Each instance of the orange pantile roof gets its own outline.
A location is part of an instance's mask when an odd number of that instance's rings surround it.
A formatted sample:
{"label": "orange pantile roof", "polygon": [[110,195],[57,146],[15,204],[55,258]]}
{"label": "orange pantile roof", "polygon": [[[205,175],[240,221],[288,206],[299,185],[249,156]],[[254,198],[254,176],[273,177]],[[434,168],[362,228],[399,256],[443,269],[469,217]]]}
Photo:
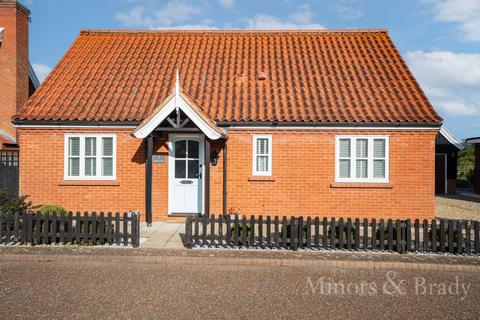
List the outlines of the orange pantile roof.
{"label": "orange pantile roof", "polygon": [[343,31],[321,30],[317,31],[82,31],[69,50],[17,116],[18,120],[99,121],[142,121],[171,94],[175,80],[175,69],[179,69],[181,87],[207,115],[217,121],[340,122],[430,122],[438,123],[442,121],[429,102],[399,54],[385,30],[369,30]]}

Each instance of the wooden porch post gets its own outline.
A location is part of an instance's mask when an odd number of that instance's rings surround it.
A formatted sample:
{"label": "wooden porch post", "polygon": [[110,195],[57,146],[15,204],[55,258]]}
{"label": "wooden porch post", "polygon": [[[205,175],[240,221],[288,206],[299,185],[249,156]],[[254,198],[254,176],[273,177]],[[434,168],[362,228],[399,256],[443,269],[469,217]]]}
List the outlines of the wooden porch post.
{"label": "wooden porch post", "polygon": [[205,214],[208,216],[210,213],[210,141],[207,137],[205,140],[205,198],[205,204],[204,206],[205,210]]}
{"label": "wooden porch post", "polygon": [[145,189],[146,193],[145,195],[146,203],[145,208],[146,206],[146,218],[147,226],[151,226],[152,222],[152,165],[153,143],[153,136],[149,135],[146,140],[148,141],[146,146],[147,150],[146,155],[146,185]]}
{"label": "wooden porch post", "polygon": [[226,215],[227,213],[227,165],[227,140],[224,141],[223,150],[223,214]]}

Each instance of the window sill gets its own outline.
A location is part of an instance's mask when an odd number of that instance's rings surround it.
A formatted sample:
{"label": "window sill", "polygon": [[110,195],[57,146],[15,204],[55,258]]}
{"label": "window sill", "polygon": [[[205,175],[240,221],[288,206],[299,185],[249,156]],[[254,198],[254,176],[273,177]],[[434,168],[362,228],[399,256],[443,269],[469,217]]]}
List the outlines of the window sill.
{"label": "window sill", "polygon": [[120,183],[114,180],[64,180],[59,183],[59,186],[120,186]]}
{"label": "window sill", "polygon": [[275,177],[271,176],[250,176],[248,179],[248,181],[253,182],[275,182]]}
{"label": "window sill", "polygon": [[330,184],[331,189],[332,188],[356,188],[375,189],[393,189],[393,184],[389,183],[364,182],[336,182]]}

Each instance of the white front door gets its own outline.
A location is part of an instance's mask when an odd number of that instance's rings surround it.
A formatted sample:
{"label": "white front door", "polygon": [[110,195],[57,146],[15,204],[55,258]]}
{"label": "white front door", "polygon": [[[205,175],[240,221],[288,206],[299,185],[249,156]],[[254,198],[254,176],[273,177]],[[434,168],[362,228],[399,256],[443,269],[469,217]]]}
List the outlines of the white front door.
{"label": "white front door", "polygon": [[203,187],[202,178],[202,171],[204,155],[203,136],[185,135],[170,135],[170,140],[171,144],[169,162],[169,214],[202,213],[202,191]]}

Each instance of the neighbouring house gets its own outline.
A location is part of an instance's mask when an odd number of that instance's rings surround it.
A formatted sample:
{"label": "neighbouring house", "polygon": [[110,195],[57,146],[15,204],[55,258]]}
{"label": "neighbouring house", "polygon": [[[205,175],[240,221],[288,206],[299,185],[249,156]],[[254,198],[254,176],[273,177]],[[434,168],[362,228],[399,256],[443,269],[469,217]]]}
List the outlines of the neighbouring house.
{"label": "neighbouring house", "polygon": [[442,121],[420,88],[385,30],[314,31],[82,31],[66,54],[15,118],[14,123],[18,130],[21,155],[21,193],[30,195],[34,203],[60,204],[69,210],[108,211],[140,210],[148,223],[184,214],[235,213],[246,214],[394,218],[433,218],[435,214],[435,140]]}
{"label": "neighbouring house", "polygon": [[474,177],[474,192],[480,194],[480,137],[473,137],[471,138],[466,139],[466,143],[475,145],[475,152],[474,150],[475,156]]}
{"label": "neighbouring house", "polygon": [[457,155],[459,151],[464,149],[464,145],[462,142],[443,126],[442,125],[437,135],[435,144],[435,194],[453,194],[456,192],[457,176]]}
{"label": "neighbouring house", "polygon": [[29,62],[29,52],[28,39],[30,10],[15,0],[0,0],[0,188],[5,189],[12,195],[18,194],[18,187],[19,181],[17,132],[12,123],[12,119],[38,86],[39,82]]}

